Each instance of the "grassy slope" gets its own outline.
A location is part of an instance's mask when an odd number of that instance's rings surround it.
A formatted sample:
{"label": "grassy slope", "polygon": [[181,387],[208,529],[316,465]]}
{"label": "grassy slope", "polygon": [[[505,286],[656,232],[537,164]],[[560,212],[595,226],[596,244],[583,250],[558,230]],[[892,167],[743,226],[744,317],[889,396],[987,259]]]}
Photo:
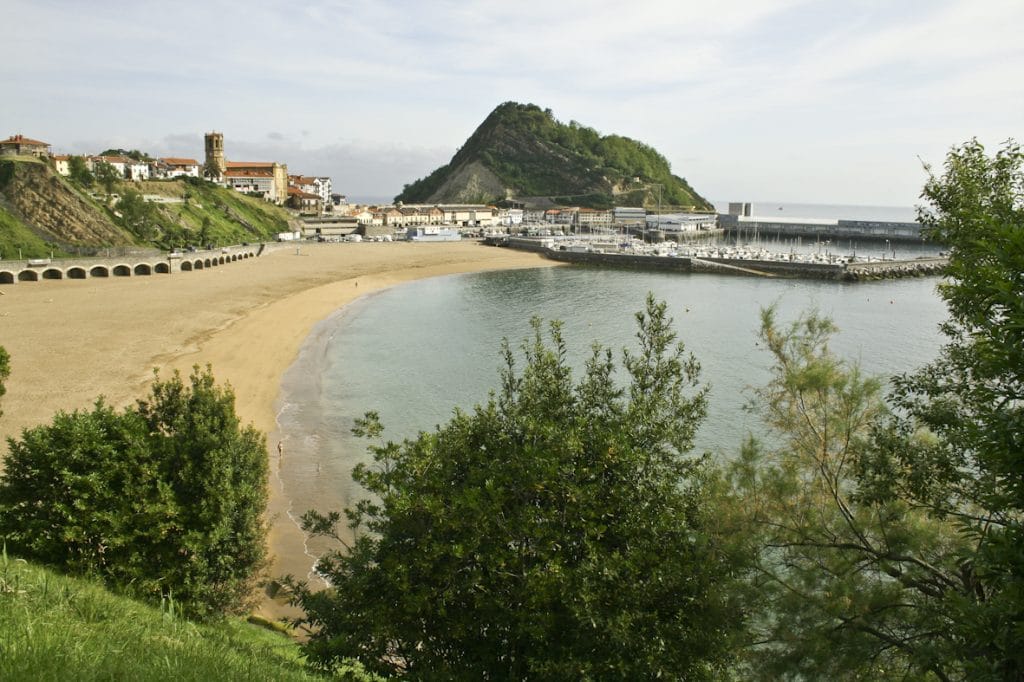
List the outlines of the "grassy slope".
{"label": "grassy slope", "polygon": [[0,680],[108,680],[123,679],[191,681],[242,680],[322,680],[303,669],[298,646],[283,635],[234,619],[212,624],[196,624],[177,617],[168,609],[157,609],[113,594],[95,583],[68,577],[4,555],[0,557]]}
{"label": "grassy slope", "polygon": [[49,257],[52,251],[55,256],[65,255],[60,249],[54,247],[43,240],[2,207],[0,207],[0,259],[19,259],[19,253],[21,258],[34,258]]}
{"label": "grassy slope", "polygon": [[[23,258],[35,258],[49,256],[52,247],[32,231],[0,205],[0,258],[13,259],[19,258],[19,249]],[[13,162],[36,163],[42,163],[33,157],[12,157],[4,160],[11,162],[0,168],[0,190],[10,181],[10,176],[13,172]]]}
{"label": "grassy slope", "polygon": [[[283,209],[258,198],[251,197],[205,182],[186,183],[180,180],[168,181],[150,181],[138,184],[124,183],[121,187],[145,194],[156,194],[178,198],[184,197],[188,200],[183,203],[154,204],[159,234],[157,244],[166,248],[207,243],[221,245],[273,240],[279,232],[288,231],[289,213]],[[208,227],[204,238],[201,227],[208,218]]]}
{"label": "grassy slope", "polygon": [[[188,196],[187,203],[153,204],[153,223],[156,228],[155,245],[168,248],[191,244],[210,243],[221,245],[272,240],[278,233],[289,230],[289,213],[278,206],[206,182],[188,183],[178,180],[137,183],[118,183],[114,191],[122,194],[127,190],[178,198]],[[22,258],[29,258],[66,255],[59,247],[46,241],[9,212],[0,202],[0,258],[17,259],[20,248]],[[115,224],[119,222],[113,214],[74,182],[53,174],[61,187],[79,196],[100,215]],[[10,179],[14,162],[42,164],[39,160],[29,157],[15,157],[4,161],[13,162],[0,167],[0,190]],[[125,240],[129,242],[137,240],[125,229]],[[208,226],[205,235],[201,234],[205,218]]]}

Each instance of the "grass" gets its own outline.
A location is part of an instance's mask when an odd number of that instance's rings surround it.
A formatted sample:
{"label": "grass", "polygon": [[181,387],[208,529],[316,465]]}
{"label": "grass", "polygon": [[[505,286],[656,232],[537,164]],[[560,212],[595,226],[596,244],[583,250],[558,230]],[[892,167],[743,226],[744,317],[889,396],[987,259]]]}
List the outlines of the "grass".
{"label": "grass", "polygon": [[172,680],[176,682],[232,680],[313,680],[324,679],[304,668],[299,647],[284,635],[232,618],[209,624],[198,624],[179,617],[172,602],[156,608],[114,594],[97,583],[65,576],[19,559],[9,558],[5,551],[0,557],[0,680],[38,681],[51,680]]}
{"label": "grass", "polygon": [[55,256],[65,255],[62,251],[42,239],[0,205],[0,258],[9,260],[21,258],[36,258],[49,257],[52,251]]}

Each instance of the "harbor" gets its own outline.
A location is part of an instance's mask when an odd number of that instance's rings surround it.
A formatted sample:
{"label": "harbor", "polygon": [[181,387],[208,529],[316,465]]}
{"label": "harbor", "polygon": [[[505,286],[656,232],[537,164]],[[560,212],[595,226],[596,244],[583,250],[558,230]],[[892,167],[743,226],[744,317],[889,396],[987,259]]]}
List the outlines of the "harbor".
{"label": "harbor", "polygon": [[762,246],[709,244],[690,244],[671,241],[648,243],[638,239],[596,234],[546,237],[500,235],[483,238],[486,244],[538,252],[553,260],[569,263],[610,267],[688,272],[709,272],[764,277],[781,277],[845,281],[860,281],[941,275],[949,260],[942,254],[925,254],[905,259],[837,254],[827,249],[809,252],[771,250]]}

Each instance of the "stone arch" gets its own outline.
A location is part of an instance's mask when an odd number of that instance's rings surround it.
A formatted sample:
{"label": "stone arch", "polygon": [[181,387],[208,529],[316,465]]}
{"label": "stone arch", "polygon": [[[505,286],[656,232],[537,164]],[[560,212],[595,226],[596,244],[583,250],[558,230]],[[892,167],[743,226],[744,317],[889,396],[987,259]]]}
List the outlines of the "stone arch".
{"label": "stone arch", "polygon": [[204,263],[204,267],[208,267],[206,268],[212,267],[216,264],[214,260],[212,263],[210,258],[206,258],[203,262]]}
{"label": "stone arch", "polygon": [[130,277],[132,273],[130,266],[126,264],[120,264],[113,267],[112,272],[113,276],[118,277]]}
{"label": "stone arch", "polygon": [[237,254],[231,254],[229,258],[229,259],[231,262],[235,262],[238,258]]}
{"label": "stone arch", "polygon": [[134,266],[133,273],[135,275],[151,275],[153,271],[151,265],[147,263],[140,263]]}
{"label": "stone arch", "polygon": [[66,273],[67,278],[72,279],[87,279],[87,273],[84,267],[78,266],[69,267]]}
{"label": "stone arch", "polygon": [[225,264],[226,261],[224,256],[220,256],[218,260],[219,260],[219,264]]}
{"label": "stone arch", "polygon": [[170,268],[170,264],[165,262],[158,262],[155,267],[155,272],[161,274],[170,274],[171,270]]}
{"label": "stone arch", "polygon": [[194,269],[199,270],[203,269],[205,267],[203,261],[201,260],[196,260],[194,263]]}
{"label": "stone arch", "polygon": [[186,260],[182,261],[180,267],[181,271],[192,271],[193,267],[192,263]]}
{"label": "stone arch", "polygon": [[39,277],[39,273],[33,270],[26,269],[19,272],[17,276],[18,281],[38,281]]}
{"label": "stone arch", "polygon": [[92,277],[101,277],[105,278],[110,276],[110,272],[108,267],[103,265],[97,265],[90,268],[89,275]]}
{"label": "stone arch", "polygon": [[13,272],[9,271],[0,271],[0,284],[12,284],[16,282],[16,276]]}
{"label": "stone arch", "polygon": [[57,268],[48,268],[43,270],[41,274],[41,279],[48,280],[59,280],[64,278],[64,274],[63,271]]}

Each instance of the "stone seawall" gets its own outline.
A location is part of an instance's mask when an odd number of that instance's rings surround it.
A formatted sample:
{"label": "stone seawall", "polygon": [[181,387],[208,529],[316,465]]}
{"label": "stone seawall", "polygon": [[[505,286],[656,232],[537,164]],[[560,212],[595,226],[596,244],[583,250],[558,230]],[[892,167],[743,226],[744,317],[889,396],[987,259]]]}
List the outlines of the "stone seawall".
{"label": "stone seawall", "polygon": [[922,258],[906,261],[888,261],[865,263],[854,263],[847,265],[842,278],[846,281],[869,281],[882,279],[933,276],[939,276],[943,274],[948,263],[948,259],[943,257],[935,258]]}
{"label": "stone seawall", "polygon": [[665,270],[685,272],[692,271],[691,259],[682,257],[646,256],[608,253],[588,252],[572,252],[547,249],[543,253],[548,258],[562,262],[632,269]]}
{"label": "stone seawall", "polygon": [[933,258],[904,261],[890,261],[843,264],[839,263],[806,263],[802,262],[678,257],[592,252],[578,252],[539,248],[535,246],[529,250],[539,251],[552,260],[569,263],[631,269],[641,269],[682,272],[709,272],[752,276],[796,278],[842,281],[865,281],[907,277],[940,276],[948,262],[947,258]]}

